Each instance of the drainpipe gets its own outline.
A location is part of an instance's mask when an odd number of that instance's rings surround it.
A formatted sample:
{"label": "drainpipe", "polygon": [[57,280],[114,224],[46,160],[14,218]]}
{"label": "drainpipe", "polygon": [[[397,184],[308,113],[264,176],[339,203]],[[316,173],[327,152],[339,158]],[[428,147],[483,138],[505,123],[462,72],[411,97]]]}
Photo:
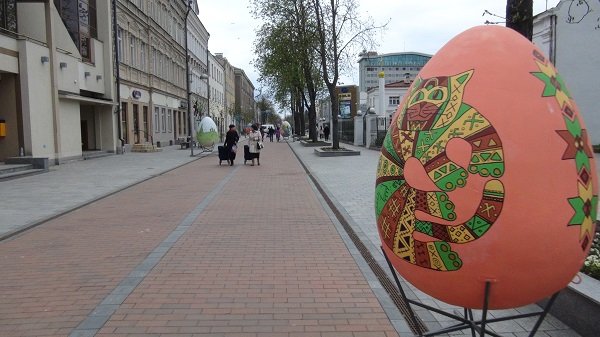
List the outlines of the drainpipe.
{"label": "drainpipe", "polygon": [[49,53],[50,79],[51,81],[51,101],[53,117],[54,145],[55,164],[58,165],[61,152],[60,135],[60,121],[58,101],[58,89],[57,77],[55,71],[55,65],[57,58],[57,54],[54,45],[54,35],[53,37],[54,26],[52,18],[52,3],[45,1],[46,40]]}
{"label": "drainpipe", "polygon": [[124,139],[121,138],[122,131],[121,128],[121,117],[120,110],[121,112],[120,93],[120,78],[119,59],[118,36],[117,9],[116,2],[118,0],[112,0],[113,33],[113,37],[115,61],[116,94],[117,106],[115,113],[117,116],[117,121],[118,139],[120,142],[121,154],[124,154]]}

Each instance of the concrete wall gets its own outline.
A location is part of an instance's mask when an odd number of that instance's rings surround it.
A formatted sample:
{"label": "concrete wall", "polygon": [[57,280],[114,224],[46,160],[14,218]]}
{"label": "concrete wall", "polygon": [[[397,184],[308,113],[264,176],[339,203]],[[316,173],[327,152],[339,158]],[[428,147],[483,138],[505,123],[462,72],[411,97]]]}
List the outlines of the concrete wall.
{"label": "concrete wall", "polygon": [[19,40],[19,60],[20,86],[22,106],[24,140],[25,154],[37,157],[47,157],[51,159],[55,159],[54,134],[53,127],[54,123],[52,111],[51,98],[50,64],[40,62],[42,56],[49,57],[49,50],[45,47],[35,43],[25,40]]}
{"label": "concrete wall", "polygon": [[3,72],[18,73],[18,57],[17,52],[18,48],[16,40],[5,36],[0,34],[0,71]]}
{"label": "concrete wall", "polygon": [[19,134],[17,108],[16,86],[17,80],[16,75],[12,74],[2,73],[0,76],[0,118],[6,121],[6,137],[0,137],[0,162],[4,161],[7,157],[19,156]]}
{"label": "concrete wall", "polygon": [[[96,39],[92,39],[92,51],[94,64],[79,62],[79,89],[85,90],[101,94],[105,94],[106,89],[105,84],[105,76],[106,76],[104,68],[104,44]],[[87,72],[89,75],[85,76]]]}

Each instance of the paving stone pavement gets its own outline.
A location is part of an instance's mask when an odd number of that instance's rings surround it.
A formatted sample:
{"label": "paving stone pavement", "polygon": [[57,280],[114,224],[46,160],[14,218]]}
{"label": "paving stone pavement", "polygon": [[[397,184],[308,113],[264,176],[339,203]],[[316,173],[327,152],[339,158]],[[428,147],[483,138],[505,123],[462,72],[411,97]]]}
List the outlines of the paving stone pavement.
{"label": "paving stone pavement", "polygon": [[241,165],[241,159],[236,166],[219,166],[216,156],[201,159],[165,173],[55,218],[0,243],[0,336],[365,336],[398,336],[372,289],[340,236],[328,210],[324,207],[316,190],[286,143],[266,144],[260,166]]}
{"label": "paving stone pavement", "polygon": [[[0,236],[17,232],[22,228],[40,225],[0,242],[0,336],[378,336],[413,336],[411,330],[340,224],[299,164],[299,159],[380,265],[385,266],[379,245],[373,209],[375,173],[379,152],[360,148],[361,156],[329,158],[315,157],[312,148],[301,146],[299,142],[267,144],[259,167],[244,166],[242,158],[237,158],[235,167],[219,166],[216,154],[197,160],[178,147],[168,147],[160,153],[118,155],[52,167],[49,173],[0,183]],[[533,322],[529,319],[495,324],[491,328],[508,337],[527,336]],[[555,318],[548,317],[536,337],[579,336]],[[431,331],[454,323],[443,316],[423,310],[416,312]],[[404,282],[408,297],[447,310],[457,309],[433,299]],[[531,312],[537,305],[512,310],[492,312],[493,316]],[[451,335],[471,334],[464,330]]]}

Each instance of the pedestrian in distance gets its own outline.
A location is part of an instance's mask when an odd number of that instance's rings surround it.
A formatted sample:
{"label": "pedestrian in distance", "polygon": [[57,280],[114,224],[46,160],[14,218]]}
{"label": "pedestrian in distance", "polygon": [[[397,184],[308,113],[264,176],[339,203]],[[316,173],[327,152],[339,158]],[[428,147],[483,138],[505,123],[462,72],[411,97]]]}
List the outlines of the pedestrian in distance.
{"label": "pedestrian in distance", "polygon": [[318,133],[319,139],[323,139],[324,132],[323,130],[323,126],[319,126]]}
{"label": "pedestrian in distance", "polygon": [[271,125],[268,130],[268,134],[269,136],[270,142],[273,142],[273,139],[275,131],[273,127]]}
{"label": "pedestrian in distance", "polygon": [[328,124],[326,124],[323,130],[324,137],[325,141],[328,141],[329,139],[330,129]]}
{"label": "pedestrian in distance", "polygon": [[253,124],[251,134],[250,132],[248,140],[249,150],[252,158],[252,162],[251,166],[255,166],[255,158],[260,167],[260,152],[262,145],[262,134],[258,130],[259,128],[257,124]]}
{"label": "pedestrian in distance", "polygon": [[276,129],[275,133],[277,142],[281,141],[280,140],[281,134],[281,130],[279,126],[277,126]]}
{"label": "pedestrian in distance", "polygon": [[224,146],[229,157],[228,162],[230,166],[234,166],[234,161],[236,157],[237,147],[237,143],[240,138],[234,124],[229,125],[229,130],[226,134]]}
{"label": "pedestrian in distance", "polygon": [[[258,128],[260,128],[261,140],[262,141],[264,141],[264,138],[266,131],[265,127],[261,126]],[[257,125],[258,127],[258,124]]]}

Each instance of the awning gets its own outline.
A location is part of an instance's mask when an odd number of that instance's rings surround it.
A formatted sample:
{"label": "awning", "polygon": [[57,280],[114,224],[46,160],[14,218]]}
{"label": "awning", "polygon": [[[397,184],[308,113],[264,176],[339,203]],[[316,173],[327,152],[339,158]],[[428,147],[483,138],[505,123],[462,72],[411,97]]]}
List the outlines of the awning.
{"label": "awning", "polygon": [[59,98],[66,99],[74,100],[82,102],[87,102],[91,103],[109,105],[113,106],[117,105],[117,103],[112,101],[107,100],[88,97],[83,96],[71,93],[69,93],[59,92]]}

